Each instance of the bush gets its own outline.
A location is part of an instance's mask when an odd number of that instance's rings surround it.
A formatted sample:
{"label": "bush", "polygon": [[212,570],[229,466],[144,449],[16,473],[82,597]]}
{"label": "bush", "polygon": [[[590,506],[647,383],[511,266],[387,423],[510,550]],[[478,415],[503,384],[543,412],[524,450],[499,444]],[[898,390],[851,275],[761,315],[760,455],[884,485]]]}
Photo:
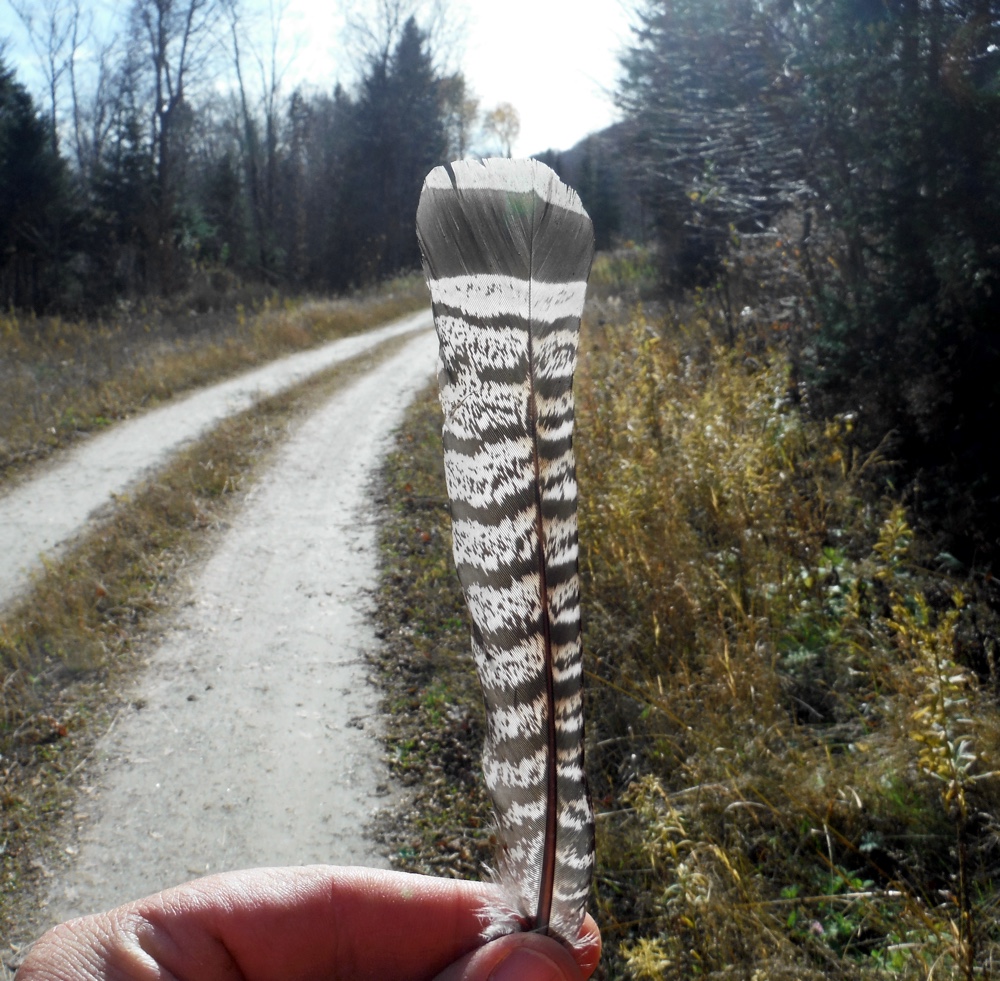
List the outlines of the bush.
{"label": "bush", "polygon": [[850,450],[851,417],[810,422],[789,397],[789,368],[783,354],[719,345],[704,319],[658,326],[637,315],[629,323],[592,329],[579,394],[581,531],[589,667],[588,746],[594,796],[606,817],[599,821],[599,918],[617,971],[639,978],[713,976],[738,970],[746,978],[924,977],[934,963],[937,976],[972,977],[998,955],[996,821],[1000,787],[993,771],[1000,741],[996,706],[956,658],[955,633],[968,613],[953,581],[920,569],[918,543],[899,504],[869,498],[867,477],[884,464]]}

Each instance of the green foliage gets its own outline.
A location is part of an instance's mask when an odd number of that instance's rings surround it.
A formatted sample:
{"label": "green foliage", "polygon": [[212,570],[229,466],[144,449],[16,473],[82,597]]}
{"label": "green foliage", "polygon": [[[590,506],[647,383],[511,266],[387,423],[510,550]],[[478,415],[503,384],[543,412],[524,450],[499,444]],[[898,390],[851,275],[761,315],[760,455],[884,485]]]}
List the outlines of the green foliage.
{"label": "green foliage", "polygon": [[635,300],[655,291],[656,269],[653,255],[650,249],[627,242],[612,251],[597,252],[588,283],[590,296],[602,295],[625,296]]}

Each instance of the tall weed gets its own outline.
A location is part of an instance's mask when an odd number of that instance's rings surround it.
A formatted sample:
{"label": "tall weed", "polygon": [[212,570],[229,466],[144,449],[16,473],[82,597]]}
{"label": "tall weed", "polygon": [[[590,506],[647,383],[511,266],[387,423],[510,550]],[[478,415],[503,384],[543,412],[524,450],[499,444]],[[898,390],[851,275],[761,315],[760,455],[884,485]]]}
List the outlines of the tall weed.
{"label": "tall weed", "polygon": [[1000,951],[997,753],[1000,736],[996,704],[955,658],[955,633],[963,613],[955,584],[918,566],[913,533],[898,502],[872,500],[864,477],[885,462],[850,451],[850,416],[816,425],[799,413],[785,358],[759,346],[721,345],[707,323],[653,323],[639,313],[623,324],[609,315],[589,329],[578,391],[582,546],[590,691],[588,747],[599,819],[598,905],[613,977],[739,976],[749,978],[985,977]]}

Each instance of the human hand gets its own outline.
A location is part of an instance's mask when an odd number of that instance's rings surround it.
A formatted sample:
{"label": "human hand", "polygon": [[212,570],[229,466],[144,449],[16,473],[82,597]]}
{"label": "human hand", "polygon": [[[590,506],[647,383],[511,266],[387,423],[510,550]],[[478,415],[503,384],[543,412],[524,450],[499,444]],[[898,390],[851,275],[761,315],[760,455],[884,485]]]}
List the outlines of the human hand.
{"label": "human hand", "polygon": [[280,979],[284,981],[362,981],[583,981],[593,973],[600,955],[600,936],[589,915],[580,935],[589,941],[572,952],[553,939],[532,933],[516,934],[482,945],[480,910],[493,889],[489,885],[356,867],[313,866],[229,872],[197,880],[100,914],[69,921],[48,932],[33,946],[14,981],[216,981]]}

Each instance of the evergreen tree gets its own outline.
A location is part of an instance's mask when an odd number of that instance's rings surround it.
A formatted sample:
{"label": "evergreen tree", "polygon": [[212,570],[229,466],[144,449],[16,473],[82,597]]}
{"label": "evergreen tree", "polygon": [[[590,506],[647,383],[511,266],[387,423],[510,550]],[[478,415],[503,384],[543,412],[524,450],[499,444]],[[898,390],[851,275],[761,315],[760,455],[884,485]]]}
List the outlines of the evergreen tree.
{"label": "evergreen tree", "polygon": [[[805,229],[801,250],[815,326],[797,353],[816,410],[857,413],[857,438],[869,449],[892,431],[901,475],[917,488],[924,513],[964,558],[1000,557],[1000,463],[989,448],[1000,399],[1000,1],[982,0],[962,4],[939,0],[797,0],[647,0],[641,12],[636,41],[627,55],[620,101],[639,133],[636,155],[644,169],[645,196],[659,214],[661,233],[676,269],[704,271],[725,247],[732,231],[763,229],[782,213],[797,211]],[[808,228],[819,231],[826,254],[813,263]]]}
{"label": "evergreen tree", "polygon": [[640,172],[646,204],[660,238],[666,279],[673,287],[707,283],[719,274],[719,262],[729,241],[731,226],[746,231],[759,230],[793,199],[801,176],[797,148],[773,114],[774,82],[780,75],[784,55],[773,8],[761,16],[761,5],[753,0],[648,0],[639,11],[635,41],[622,58],[624,73],[617,100],[635,127],[633,162]]}
{"label": "evergreen tree", "polygon": [[92,256],[101,272],[101,284],[112,294],[141,295],[155,286],[155,272],[150,267],[154,260],[158,229],[157,187],[154,160],[144,136],[144,127],[127,87],[114,109],[113,122],[102,159],[94,169],[92,192],[94,210]]}
{"label": "evergreen tree", "polygon": [[63,237],[70,215],[64,164],[52,144],[50,128],[40,117],[28,92],[15,78],[14,72],[0,60],[0,304],[38,309],[57,299],[64,256]]}
{"label": "evergreen tree", "polygon": [[447,142],[440,85],[427,44],[427,37],[412,17],[407,20],[393,49],[371,59],[353,110],[351,148],[343,187],[342,212],[349,235],[342,245],[346,260],[353,258],[355,282],[369,281],[418,265],[419,256],[413,227],[422,181],[431,168],[444,160]]}
{"label": "evergreen tree", "polygon": [[202,200],[201,209],[209,226],[209,237],[203,244],[206,259],[223,265],[246,267],[249,223],[246,206],[246,200],[237,163],[232,153],[227,149],[219,159],[210,162],[202,187]]}
{"label": "evergreen tree", "polygon": [[792,24],[797,56],[793,72],[801,80],[794,97],[809,125],[809,142],[800,144],[811,192],[841,238],[836,275],[826,277],[817,293],[818,333],[804,365],[813,381],[814,401],[821,411],[857,411],[864,445],[873,446],[887,431],[896,434],[892,453],[905,462],[904,474],[917,482],[916,504],[947,537],[945,547],[967,560],[1000,558],[1000,464],[992,450],[1000,393],[1000,3],[954,4],[909,0],[883,5],[853,1]]}

